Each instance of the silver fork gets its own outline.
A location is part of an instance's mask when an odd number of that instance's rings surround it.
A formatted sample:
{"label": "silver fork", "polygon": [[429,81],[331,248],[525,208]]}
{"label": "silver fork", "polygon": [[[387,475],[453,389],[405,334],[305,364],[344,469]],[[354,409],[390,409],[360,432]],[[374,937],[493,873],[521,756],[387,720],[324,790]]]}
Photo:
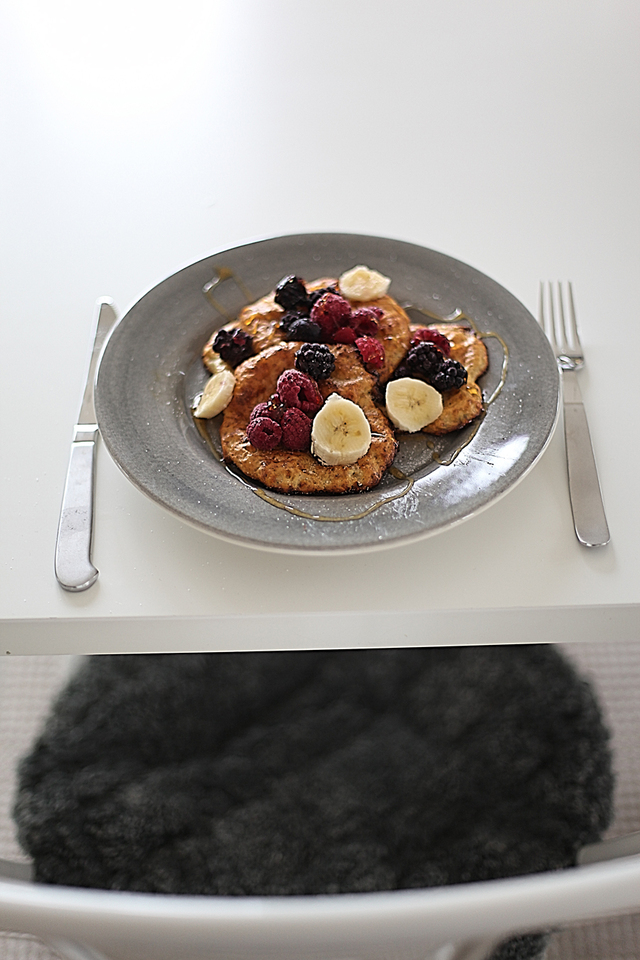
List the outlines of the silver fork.
{"label": "silver fork", "polygon": [[[562,376],[565,440],[570,498],[576,535],[581,544],[591,547],[605,545],[610,539],[587,420],[576,372],[584,366],[584,356],[578,334],[572,284],[568,282],[566,297],[561,283],[557,282],[555,297],[552,282],[548,283],[545,298],[545,286],[541,281],[539,293],[539,321],[553,348]],[[565,299],[569,309],[565,312]],[[557,314],[554,301],[558,302]],[[549,309],[545,311],[545,299]]]}

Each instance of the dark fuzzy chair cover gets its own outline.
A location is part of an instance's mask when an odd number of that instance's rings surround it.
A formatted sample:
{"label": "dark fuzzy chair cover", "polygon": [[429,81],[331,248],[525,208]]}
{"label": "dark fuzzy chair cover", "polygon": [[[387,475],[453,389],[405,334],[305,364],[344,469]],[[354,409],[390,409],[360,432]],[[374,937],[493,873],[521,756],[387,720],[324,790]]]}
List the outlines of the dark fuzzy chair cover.
{"label": "dark fuzzy chair cover", "polygon": [[[34,858],[38,881],[110,889],[228,896],[318,894],[428,887],[554,870],[573,864],[578,848],[599,838],[611,818],[612,779],[608,737],[591,689],[553,647],[538,645],[380,650],[106,656],[88,658],[58,700],[43,733],[21,765],[15,814],[23,847]],[[532,960],[544,951],[543,937],[528,936],[510,940],[494,956],[505,960]]]}

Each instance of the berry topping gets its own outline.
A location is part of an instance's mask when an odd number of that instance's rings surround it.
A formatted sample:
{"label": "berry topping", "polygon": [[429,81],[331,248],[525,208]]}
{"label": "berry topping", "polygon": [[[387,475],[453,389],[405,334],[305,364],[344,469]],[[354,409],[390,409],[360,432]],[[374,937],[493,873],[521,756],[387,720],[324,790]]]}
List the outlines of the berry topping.
{"label": "berry topping", "polygon": [[298,408],[289,408],[284,414],[281,425],[282,431],[282,445],[286,450],[297,451],[308,450],[310,446],[310,442],[312,425],[312,420]]}
{"label": "berry topping", "polygon": [[438,371],[445,359],[442,351],[432,343],[428,341],[422,341],[410,348],[403,364],[410,370],[410,375],[431,382],[430,377]]}
{"label": "berry topping", "polygon": [[269,406],[268,402],[263,402],[256,405],[253,409],[250,415],[249,420],[251,421],[259,417],[269,417]]}
{"label": "berry topping", "polygon": [[335,367],[335,358],[327,346],[323,344],[308,344],[301,347],[296,354],[295,359],[295,365],[298,370],[308,375],[316,381],[329,378]]}
{"label": "berry topping", "polygon": [[285,310],[294,309],[307,300],[307,293],[306,288],[302,279],[294,275],[290,275],[283,278],[276,287],[275,294],[275,302]]}
{"label": "berry topping", "polygon": [[247,428],[247,436],[250,442],[256,449],[265,451],[274,449],[280,443],[282,436],[282,430],[279,424],[275,421],[267,417],[257,417],[249,421]]}
{"label": "berry topping", "polygon": [[286,333],[286,339],[290,341],[302,341],[310,343],[319,343],[323,338],[323,333],[320,325],[309,318],[297,318],[290,325]]}
{"label": "berry topping", "polygon": [[311,305],[312,305],[325,294],[328,293],[337,294],[338,290],[336,285],[331,285],[331,286],[318,289],[309,293],[308,298]]}
{"label": "berry topping", "polygon": [[431,342],[441,350],[445,356],[449,357],[451,346],[449,339],[444,335],[438,331],[432,328],[419,328],[413,332],[410,343],[412,347],[423,341]]}
{"label": "berry topping", "polygon": [[330,340],[338,329],[349,325],[351,310],[350,304],[342,297],[333,293],[324,293],[313,305],[310,316],[311,320],[319,324],[322,329],[325,339]]}
{"label": "berry topping", "polygon": [[283,372],[278,379],[276,390],[281,400],[289,407],[295,407],[301,409],[303,413],[312,416],[319,410],[323,403],[323,399],[315,381],[305,374],[297,370],[290,369]]}
{"label": "berry topping", "polygon": [[222,358],[227,363],[232,367],[236,366],[253,354],[253,342],[250,335],[238,328],[231,330],[220,329],[217,334],[212,344],[213,350],[217,352]]}
{"label": "berry topping", "polygon": [[364,363],[372,366],[375,368],[383,367],[385,356],[384,346],[375,338],[368,336],[356,338],[355,344],[359,351]]}
{"label": "berry topping", "polygon": [[267,407],[267,411],[264,415],[274,420],[280,424],[287,408],[281,397],[276,393],[271,394],[266,402]]}
{"label": "berry topping", "polygon": [[422,340],[410,348],[403,362],[395,371],[394,379],[401,377],[409,377],[421,379],[440,391],[461,387],[467,381],[467,370],[455,360],[449,357],[445,357],[442,351],[430,341]]}
{"label": "berry topping", "polygon": [[363,307],[357,309],[352,312],[351,323],[359,336],[370,336],[375,334],[378,329],[378,319],[383,316],[383,311],[377,307]]}
{"label": "berry topping", "polygon": [[297,310],[290,310],[285,312],[280,319],[279,327],[283,332],[288,332],[293,323],[294,323],[301,319],[305,319],[308,314],[296,309]]}
{"label": "berry topping", "polygon": [[335,331],[331,338],[334,343],[350,344],[355,342],[357,335],[356,331],[351,326],[343,326]]}
{"label": "berry topping", "polygon": [[432,376],[430,382],[433,387],[441,392],[452,389],[458,389],[466,383],[467,379],[467,369],[453,358],[445,358],[440,370]]}

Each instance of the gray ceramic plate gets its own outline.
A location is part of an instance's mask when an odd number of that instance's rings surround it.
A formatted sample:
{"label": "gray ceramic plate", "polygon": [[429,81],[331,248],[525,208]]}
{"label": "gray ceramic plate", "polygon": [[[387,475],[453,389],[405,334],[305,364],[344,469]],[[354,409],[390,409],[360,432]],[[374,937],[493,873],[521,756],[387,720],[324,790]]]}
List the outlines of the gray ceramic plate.
{"label": "gray ceramic plate", "polygon": [[[125,313],[109,340],[100,365],[96,388],[96,407],[101,434],[114,460],[138,488],[182,519],[211,534],[251,547],[296,553],[343,553],[384,548],[439,533],[495,502],[531,469],[551,437],[557,418],[559,391],[558,368],[548,343],[531,314],[501,286],[469,266],[434,251],[396,240],[347,234],[312,234],[261,240],[218,253],[183,268],[149,290]],[[232,318],[247,301],[268,293],[285,274],[295,273],[309,280],[322,276],[335,276],[361,262],[393,278],[389,293],[407,307],[415,320],[425,322],[422,312],[445,319],[460,310],[486,338],[491,366],[480,382],[488,405],[482,421],[438,441],[433,449],[426,435],[405,435],[391,473],[371,492],[336,497],[270,494],[231,471],[215,454],[218,440],[217,421],[207,421],[207,434],[200,433],[189,409],[207,378],[200,357],[202,347],[214,329],[226,321],[201,291],[220,271],[231,270],[240,283],[228,278],[214,289],[215,302]]]}

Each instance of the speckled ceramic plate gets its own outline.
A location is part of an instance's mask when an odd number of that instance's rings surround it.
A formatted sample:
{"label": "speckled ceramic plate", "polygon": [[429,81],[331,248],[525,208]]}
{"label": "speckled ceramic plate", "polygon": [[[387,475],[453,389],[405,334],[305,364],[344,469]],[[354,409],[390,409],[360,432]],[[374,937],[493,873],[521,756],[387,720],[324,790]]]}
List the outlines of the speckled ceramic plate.
{"label": "speckled ceramic plate", "polygon": [[[557,420],[559,385],[557,365],[547,341],[533,317],[510,293],[477,270],[435,251],[391,239],[345,234],[310,234],[267,239],[216,253],[181,269],[153,287],[131,306],[112,333],[101,360],[96,387],[96,407],[101,434],[115,462],[140,490],[185,521],[222,538],[261,549],[301,553],[343,553],[384,548],[436,534],[493,504],[531,469],[549,441]],[[463,315],[485,339],[490,359],[489,370],[480,380],[486,404],[485,416],[462,430],[436,441],[422,434],[402,437],[394,468],[372,492],[334,497],[272,494],[228,468],[219,457],[218,422],[213,419],[202,433],[191,413],[191,405],[207,378],[200,357],[203,345],[215,329],[234,316],[244,304],[269,292],[285,274],[295,273],[309,280],[322,276],[335,276],[361,262],[392,278],[390,292],[418,322]],[[227,277],[205,296],[202,288],[218,277]]]}

